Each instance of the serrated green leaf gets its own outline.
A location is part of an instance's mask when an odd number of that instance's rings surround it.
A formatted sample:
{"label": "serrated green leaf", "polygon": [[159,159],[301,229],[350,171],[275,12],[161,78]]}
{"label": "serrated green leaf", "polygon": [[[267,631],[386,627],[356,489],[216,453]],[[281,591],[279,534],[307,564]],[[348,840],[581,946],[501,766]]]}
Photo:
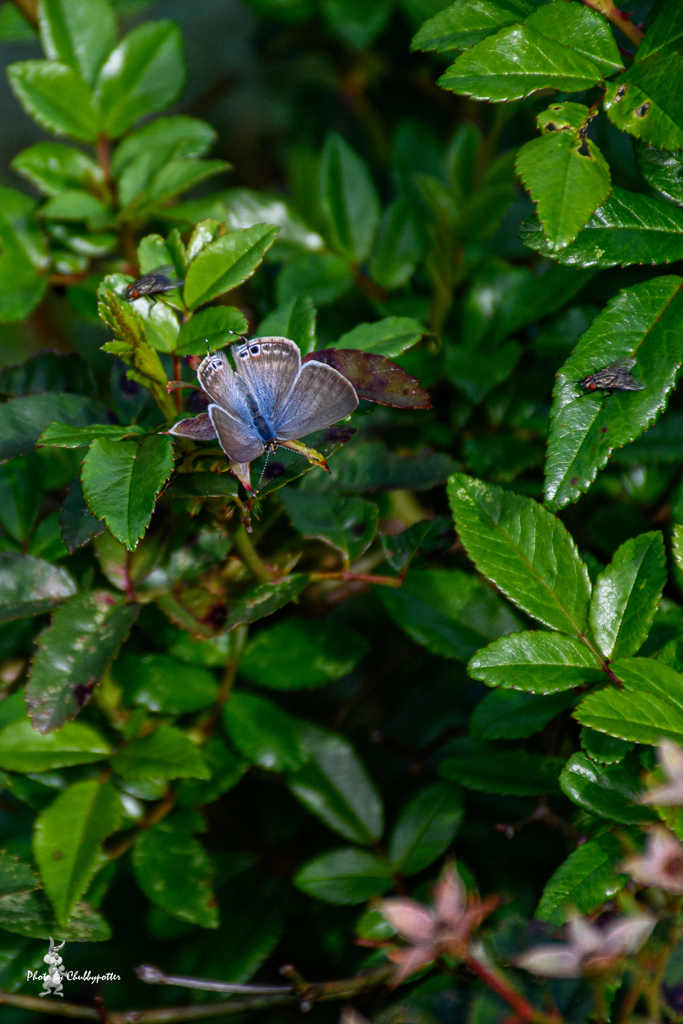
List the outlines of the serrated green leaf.
{"label": "serrated green leaf", "polygon": [[76,584],[71,575],[66,569],[53,565],[42,559],[10,552],[0,552],[0,623],[47,612],[76,593]]}
{"label": "serrated green leaf", "polygon": [[54,196],[66,188],[83,188],[97,192],[101,190],[105,181],[104,175],[98,164],[85,154],[70,146],[54,142],[39,142],[19,153],[11,162],[12,168],[46,196]]}
{"label": "serrated green leaf", "polygon": [[25,772],[45,772],[64,767],[95,762],[107,758],[111,752],[109,745],[94,729],[82,723],[68,721],[60,730],[45,735],[35,731],[27,717],[10,723],[0,731],[0,768],[10,771]]}
{"label": "serrated green leaf", "polygon": [[84,459],[82,473],[83,491],[91,513],[106,522],[111,533],[130,550],[134,550],[147,529],[157,498],[173,469],[173,451],[171,439],[167,436],[154,435],[144,438],[141,442],[100,439],[94,441]]}
{"label": "serrated green leaf", "polygon": [[309,896],[339,905],[361,903],[390,889],[393,885],[389,864],[370,852],[351,848],[343,848],[320,856],[304,865],[294,879],[294,884]]}
{"label": "serrated green leaf", "polygon": [[30,866],[21,862],[15,856],[0,850],[0,899],[7,896],[31,891],[40,888],[40,880]]}
{"label": "serrated green leaf", "polygon": [[633,692],[604,689],[585,698],[575,711],[574,716],[581,724],[624,740],[647,744],[656,744],[664,737],[683,744],[683,710],[651,693],[638,690]]}
{"label": "serrated green leaf", "polygon": [[485,792],[506,795],[530,796],[557,791],[559,775],[564,759],[556,757],[546,757],[523,750],[500,752],[483,750],[462,758],[447,758],[439,765],[439,773],[447,779],[459,782],[469,788]]}
{"label": "serrated green leaf", "polygon": [[0,927],[12,933],[32,937],[47,939],[58,933],[61,939],[78,942],[105,941],[111,938],[111,931],[106,921],[86,903],[78,903],[66,925],[61,927],[56,919],[52,908],[45,894],[40,891],[9,896],[0,901]]}
{"label": "serrated green leaf", "polygon": [[630,656],[636,653],[647,637],[667,578],[666,557],[662,533],[657,531],[628,540],[617,550],[610,565],[600,574],[594,588],[590,608],[590,621],[593,634],[605,658],[609,660]]}
{"label": "serrated green leaf", "polygon": [[91,538],[102,533],[105,528],[104,524],[89,513],[83,494],[79,477],[69,485],[59,519],[62,540],[70,554],[80,547],[89,542]]}
{"label": "serrated green leaf", "polygon": [[614,836],[607,834],[586,842],[571,853],[550,878],[545,887],[535,914],[536,919],[560,926],[565,923],[570,912],[574,910],[582,914],[592,913],[623,888],[628,876],[616,872],[616,866],[624,856],[618,841]]}
{"label": "serrated green leaf", "polygon": [[636,61],[628,71],[617,79],[607,84],[604,102],[604,107],[610,119],[621,131],[625,131],[646,143],[662,148],[675,150],[683,147],[683,106],[680,95],[683,84],[683,62],[677,53],[667,53]]}
{"label": "serrated green leaf", "polygon": [[666,198],[679,205],[683,205],[683,158],[680,153],[647,145],[639,140],[634,146],[639,167],[646,181]]}
{"label": "serrated green leaf", "polygon": [[202,745],[202,753],[211,772],[211,778],[207,780],[183,779],[177,784],[177,802],[180,807],[195,807],[214,802],[220,796],[237,785],[250,766],[248,762],[240,758],[230,750],[222,739],[215,737]]}
{"label": "serrated green leaf", "polygon": [[386,559],[393,569],[400,573],[412,560],[430,531],[431,525],[429,520],[422,520],[398,534],[380,534],[380,542]]}
{"label": "serrated green leaf", "polygon": [[122,426],[107,424],[94,424],[88,427],[73,426],[58,421],[50,424],[42,433],[36,442],[36,446],[52,446],[66,448],[87,447],[96,439],[109,439],[115,441],[121,440],[132,435],[144,433],[143,429],[134,424],[127,426]]}
{"label": "serrated green leaf", "polygon": [[311,630],[309,623],[297,618],[291,619],[261,630],[248,641],[240,661],[240,674],[258,685],[281,690],[317,688],[348,675],[369,651],[370,645],[363,635],[341,623],[319,620]]}
{"label": "serrated green leaf", "polygon": [[389,858],[394,870],[408,876],[420,872],[441,856],[452,841],[460,825],[464,814],[459,787],[447,782],[437,782],[428,786],[415,796],[403,810],[392,831],[389,843]]}
{"label": "serrated green leaf", "polygon": [[[556,510],[577,499],[595,478],[597,471],[605,465],[613,449],[629,442],[643,432],[664,408],[683,358],[683,278],[666,275],[625,289],[612,299],[583,336],[575,352],[557,374],[551,417],[551,428],[546,465],[545,495],[548,507]],[[645,389],[638,392],[618,392],[603,402],[604,396],[585,394],[575,382],[620,358],[632,355],[638,360],[633,374],[645,383]]]}
{"label": "serrated green leaf", "polygon": [[124,778],[131,780],[156,780],[186,778],[209,779],[211,774],[200,752],[184,732],[173,726],[162,724],[150,735],[133,740],[118,750],[111,759],[112,769]]}
{"label": "serrated green leaf", "polygon": [[605,267],[675,262],[683,257],[683,211],[672,205],[643,194],[633,192],[614,186],[605,203],[597,209],[575,240],[559,252],[554,252],[545,237],[535,216],[523,222],[518,232],[526,247],[550,256],[566,266],[591,267]]}
{"label": "serrated green leaf", "polygon": [[365,846],[374,846],[383,834],[384,820],[381,796],[354,748],[345,738],[307,724],[299,729],[301,746],[307,761],[299,770],[288,774],[287,783],[292,793],[306,808],[326,825],[344,837]]}
{"label": "serrated green leaf", "polygon": [[240,692],[232,695],[229,701],[224,705],[222,715],[225,728],[233,744],[244,757],[263,768],[274,771],[296,771],[308,760],[300,740],[296,721],[265,697]]}
{"label": "serrated green leaf", "polygon": [[623,764],[604,767],[597,765],[581,752],[573,754],[560,774],[560,785],[564,793],[574,802],[592,814],[625,824],[636,824],[650,820],[656,820],[656,814],[648,808],[644,808],[639,802],[644,790],[638,776]]}
{"label": "serrated green leaf", "polygon": [[548,626],[572,634],[580,634],[586,630],[590,584],[586,567],[579,557],[575,544],[562,523],[536,502],[460,474],[455,474],[449,479],[448,494],[460,538],[480,572],[489,578],[519,607]]}
{"label": "serrated green leaf", "polygon": [[554,88],[569,92],[579,92],[601,83],[602,75],[597,66],[577,52],[526,25],[511,25],[486,38],[460,55],[438,81],[442,88],[477,99],[498,102],[523,98],[540,89]]}
{"label": "serrated green leaf", "polygon": [[206,355],[208,343],[210,353],[239,341],[240,336],[248,332],[248,324],[242,312],[235,307],[218,306],[201,310],[197,313],[182,326],[178,337],[176,355]]}
{"label": "serrated green leaf", "polygon": [[611,29],[604,16],[596,10],[576,4],[566,4],[551,3],[540,6],[535,12],[525,19],[525,25],[553,40],[570,47],[599,68],[606,76],[623,69],[624,63],[621,57]]}
{"label": "serrated green leaf", "polygon": [[366,323],[360,324],[339,338],[335,346],[340,349],[349,348],[378,353],[386,358],[394,358],[416,344],[427,331],[420,322],[410,317],[400,317],[392,316],[374,323]]}
{"label": "serrated green leaf", "polygon": [[367,166],[343,138],[335,133],[330,133],[327,137],[320,165],[320,188],[321,204],[328,228],[333,248],[355,263],[363,262],[369,256],[373,243],[380,216],[380,204],[376,189]]}
{"label": "serrated green leaf", "polygon": [[656,0],[649,12],[645,23],[646,31],[645,36],[636,55],[637,59],[642,60],[660,52],[680,51],[683,34],[683,11],[676,0]]}
{"label": "serrated green leaf", "polygon": [[266,251],[275,241],[278,229],[263,223],[246,229],[230,232],[207,245],[191,263],[187,275],[184,292],[185,300],[189,308],[194,309],[231,290],[241,284],[251,276],[261,262]]}
{"label": "serrated green leaf", "polygon": [[371,276],[381,287],[389,291],[400,288],[407,283],[414,272],[415,268],[425,249],[424,227],[415,204],[407,199],[401,198],[392,203],[385,209],[379,222],[376,239],[369,266]]}
{"label": "serrated green leaf", "polygon": [[379,588],[377,593],[390,615],[415,642],[424,646],[432,653],[448,658],[467,660],[485,641],[516,630],[521,624],[515,615],[490,588],[475,576],[456,570],[433,569],[411,571],[399,589]]}
{"label": "serrated green leaf", "polygon": [[251,590],[231,608],[225,628],[229,631],[241,624],[250,624],[263,617],[270,615],[296,598],[308,583],[308,577],[304,574],[293,574],[280,582],[259,584]]}
{"label": "serrated green leaf", "polygon": [[7,70],[10,86],[27,114],[43,127],[59,135],[66,135],[83,142],[95,143],[101,126],[91,90],[76,70],[62,63],[44,60],[27,60],[10,65]]}
{"label": "serrated green leaf", "polygon": [[536,211],[552,251],[561,249],[574,239],[593,213],[606,199],[611,189],[611,178],[609,166],[598,148],[592,141],[570,131],[558,130],[527,142],[519,151],[516,163],[517,172],[536,204]]}
{"label": "serrated green leaf", "polygon": [[33,661],[26,691],[27,708],[35,729],[43,734],[61,728],[65,722],[76,716],[83,705],[88,702],[94,689],[126,638],[137,615],[138,607],[133,604],[126,604],[109,592],[100,590],[77,595],[68,600],[54,615],[51,625],[41,633],[37,641],[38,651]]}
{"label": "serrated green leaf", "polygon": [[93,85],[100,67],[116,42],[116,23],[114,13],[108,0],[42,0],[39,6],[39,20],[41,41],[47,57],[74,68],[89,85]]}
{"label": "serrated green leaf", "polygon": [[279,306],[259,324],[258,337],[275,336],[285,337],[297,343],[303,357],[315,349],[316,341],[316,329],[317,311],[310,296],[305,295],[291,299]]}
{"label": "serrated green leaf", "polygon": [[576,694],[559,692],[546,695],[523,693],[510,689],[499,689],[486,695],[475,709],[470,722],[470,731],[473,738],[487,740],[524,738],[542,730],[554,718],[564,710],[575,705],[578,699]]}
{"label": "serrated green leaf", "polygon": [[112,675],[124,688],[127,699],[152,711],[164,714],[179,715],[195,712],[211,706],[216,701],[218,685],[212,673],[201,667],[186,665],[166,655],[151,653],[137,655],[124,653],[112,668]]}
{"label": "serrated green leaf", "polygon": [[205,928],[217,928],[219,923],[216,902],[212,886],[212,865],[200,842],[178,827],[172,816],[141,832],[137,837],[132,852],[132,862],[136,880],[144,893],[152,902],[173,916]]}
{"label": "serrated green leaf", "polygon": [[502,28],[516,24],[535,10],[534,4],[525,0],[464,0],[458,0],[424,23],[411,42],[411,50],[416,50],[445,52],[455,49],[466,49]]}
{"label": "serrated green leaf", "polygon": [[341,553],[346,565],[358,558],[370,546],[376,534],[379,517],[379,510],[377,505],[359,497],[343,497],[331,494],[314,493],[294,489],[283,491],[282,500],[293,526],[305,537],[318,539],[331,546]]}
{"label": "serrated green leaf", "polygon": [[93,779],[74,783],[62,793],[36,820],[33,837],[33,850],[46,893],[53,905],[59,924],[66,924],[78,900],[86,891],[94,874],[102,842],[119,827],[122,810],[118,795],[110,783]]}
{"label": "serrated green leaf", "polygon": [[102,129],[111,138],[118,138],[141,117],[164,109],[176,100],[184,85],[186,76],[182,37],[179,26],[170,20],[144,22],[130,31],[108,57],[100,71],[95,90],[102,115]]}
{"label": "serrated green leaf", "polygon": [[584,725],[581,730],[580,739],[581,745],[591,759],[605,765],[620,763],[632,748],[632,744],[624,741],[598,732]]}
{"label": "serrated green leaf", "polygon": [[527,691],[536,694],[551,694],[589,683],[600,682],[604,676],[597,659],[585,645],[572,637],[538,631],[516,633],[508,637],[502,637],[476,654],[468,663],[468,671],[471,676],[484,682],[488,685]]}

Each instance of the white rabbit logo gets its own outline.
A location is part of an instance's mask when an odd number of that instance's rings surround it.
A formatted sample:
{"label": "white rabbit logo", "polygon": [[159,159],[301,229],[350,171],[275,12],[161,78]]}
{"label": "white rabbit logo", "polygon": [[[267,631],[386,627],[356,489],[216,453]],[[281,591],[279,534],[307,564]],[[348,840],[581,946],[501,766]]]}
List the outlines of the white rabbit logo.
{"label": "white rabbit logo", "polygon": [[40,997],[52,994],[63,996],[62,978],[66,972],[63,966],[63,961],[58,952],[65,944],[64,940],[59,946],[55,946],[54,941],[50,936],[50,947],[48,953],[43,957],[44,962],[48,964],[48,972],[43,983],[43,987],[45,991],[39,993]]}

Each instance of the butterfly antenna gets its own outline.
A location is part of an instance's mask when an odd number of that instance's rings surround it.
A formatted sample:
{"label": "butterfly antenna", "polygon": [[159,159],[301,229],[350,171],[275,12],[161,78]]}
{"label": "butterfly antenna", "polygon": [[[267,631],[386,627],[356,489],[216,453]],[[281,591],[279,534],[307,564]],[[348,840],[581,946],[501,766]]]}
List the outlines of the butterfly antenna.
{"label": "butterfly antenna", "polygon": [[207,354],[207,358],[210,354],[210,347],[208,339],[206,339]]}
{"label": "butterfly antenna", "polygon": [[266,457],[258,483],[257,492],[260,490],[261,485],[266,468],[271,454],[271,450],[267,450]]}

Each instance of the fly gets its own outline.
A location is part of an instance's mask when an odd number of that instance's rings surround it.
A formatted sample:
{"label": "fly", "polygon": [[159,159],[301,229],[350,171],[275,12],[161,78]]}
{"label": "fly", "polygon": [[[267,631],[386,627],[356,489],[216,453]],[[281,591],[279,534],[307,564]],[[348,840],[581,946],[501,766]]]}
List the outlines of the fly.
{"label": "fly", "polygon": [[127,286],[125,296],[128,301],[132,301],[144,296],[151,296],[178,288],[184,284],[184,280],[170,278],[167,272],[175,270],[172,266],[166,265],[160,267],[148,274],[144,275]]}
{"label": "fly", "polygon": [[617,360],[592,374],[587,375],[583,379],[573,382],[583,388],[585,393],[592,393],[598,391],[605,391],[605,401],[615,390],[630,391],[639,391],[645,389],[645,384],[635,379],[630,372],[637,360],[632,357],[625,357]]}

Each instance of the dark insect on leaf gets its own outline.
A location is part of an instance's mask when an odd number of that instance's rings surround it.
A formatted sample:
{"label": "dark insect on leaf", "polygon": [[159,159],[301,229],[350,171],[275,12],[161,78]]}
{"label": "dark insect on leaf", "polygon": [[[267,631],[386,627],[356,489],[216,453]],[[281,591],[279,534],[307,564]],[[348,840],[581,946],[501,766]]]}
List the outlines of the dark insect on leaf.
{"label": "dark insect on leaf", "polygon": [[615,361],[602,369],[588,375],[575,383],[583,387],[586,392],[605,391],[610,393],[615,390],[636,391],[645,389],[645,384],[635,379],[630,372],[637,360],[632,357],[627,357]]}
{"label": "dark insect on leaf", "polygon": [[185,280],[168,277],[168,272],[173,272],[174,268],[170,265],[165,265],[141,277],[127,286],[125,294],[126,299],[130,301],[135,300],[142,296],[153,295],[175,289],[183,285]]}

